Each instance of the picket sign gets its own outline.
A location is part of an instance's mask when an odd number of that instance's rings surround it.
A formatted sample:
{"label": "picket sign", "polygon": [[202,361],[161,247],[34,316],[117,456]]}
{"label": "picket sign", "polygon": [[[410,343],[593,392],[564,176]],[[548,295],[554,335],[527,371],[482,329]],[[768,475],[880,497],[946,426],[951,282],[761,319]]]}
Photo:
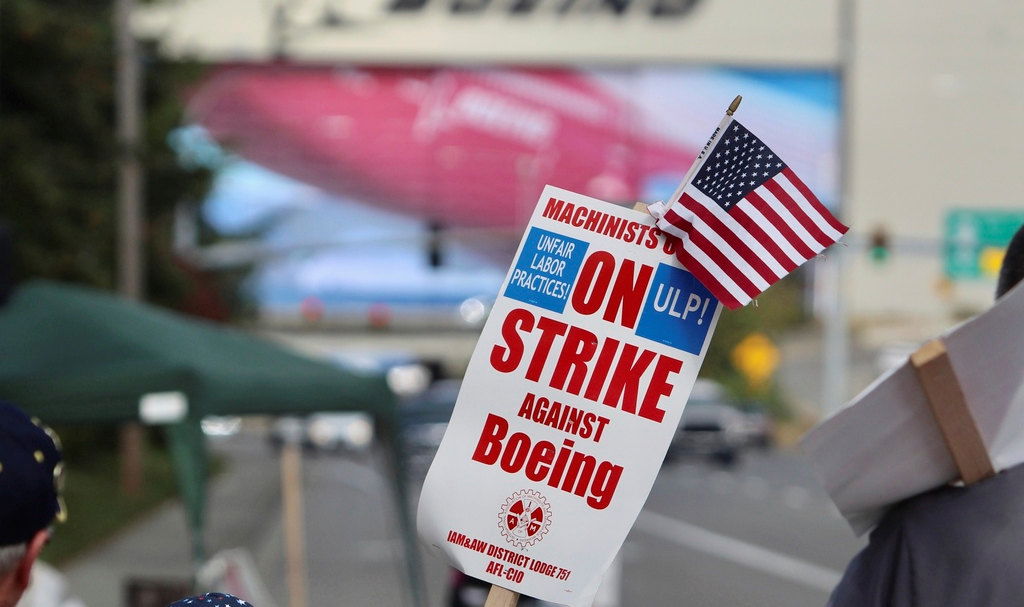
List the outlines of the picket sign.
{"label": "picket sign", "polygon": [[[484,607],[516,607],[518,603],[519,593],[515,592],[494,584],[492,584],[487,597]],[[648,203],[636,202],[632,208],[632,210],[640,212],[647,212]]]}
{"label": "picket sign", "polygon": [[652,488],[709,345],[723,305],[674,257],[676,243],[657,230],[652,216],[552,186],[545,187],[469,363],[452,416],[423,483],[417,513],[417,530],[425,546],[468,575],[498,586],[491,594],[490,607],[517,605],[516,593],[574,607],[589,606]]}
{"label": "picket sign", "polygon": [[969,485],[995,475],[995,471],[987,449],[977,425],[967,405],[965,397],[944,343],[938,339],[927,342],[911,355],[910,359],[947,446],[964,483]]}

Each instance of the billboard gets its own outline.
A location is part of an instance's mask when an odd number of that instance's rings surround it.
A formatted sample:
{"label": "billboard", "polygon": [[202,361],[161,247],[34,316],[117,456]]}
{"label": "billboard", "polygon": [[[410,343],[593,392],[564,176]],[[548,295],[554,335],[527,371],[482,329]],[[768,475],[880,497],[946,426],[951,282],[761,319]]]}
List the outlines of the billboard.
{"label": "billboard", "polygon": [[[829,207],[838,200],[838,79],[832,71],[677,67],[578,69],[319,67],[247,65],[220,67],[199,86],[189,105],[190,118],[210,137],[262,170],[240,170],[237,163],[224,168],[206,205],[208,220],[225,230],[262,203],[268,206],[262,237],[270,250],[304,250],[304,255],[265,256],[258,265],[249,291],[258,307],[279,317],[298,312],[301,302],[311,297],[326,306],[325,312],[389,308],[457,307],[469,297],[492,297],[541,190],[547,183],[620,204],[670,197],[735,93],[743,93],[743,121],[759,132]],[[429,267],[425,249],[433,234],[444,241],[441,267]],[[366,263],[368,256],[383,262],[401,259],[401,272],[373,272]]]}

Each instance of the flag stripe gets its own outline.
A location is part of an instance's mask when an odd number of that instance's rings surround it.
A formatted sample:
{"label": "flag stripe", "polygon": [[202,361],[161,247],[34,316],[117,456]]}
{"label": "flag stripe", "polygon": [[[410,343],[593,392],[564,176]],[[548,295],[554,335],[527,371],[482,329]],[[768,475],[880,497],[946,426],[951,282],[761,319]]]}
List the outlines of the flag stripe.
{"label": "flag stripe", "polygon": [[756,190],[748,194],[745,199],[749,201],[784,238],[787,243],[795,250],[799,257],[798,264],[816,255],[783,219],[770,204],[763,199]]}
{"label": "flag stripe", "polygon": [[691,248],[688,252],[692,257],[696,265],[705,270],[723,287],[725,295],[728,295],[727,300],[733,302],[736,307],[740,307],[751,301],[752,297],[747,294],[715,265],[714,261],[698,248]]}
{"label": "flag stripe", "polygon": [[756,240],[712,200],[700,201],[691,194],[706,198],[694,188],[690,191],[685,191],[680,201],[684,207],[691,211],[708,226],[714,232],[720,235],[736,254],[740,256],[752,270],[756,272],[769,286],[779,279],[786,272],[776,272],[769,268],[764,259],[770,257],[762,247],[758,246],[759,252],[752,249],[756,244]]}
{"label": "flag stripe", "polygon": [[708,267],[719,282],[736,300],[749,299],[755,296],[760,292],[743,273],[736,269],[721,252],[715,247],[699,232],[693,228],[693,224],[679,214],[675,208],[671,208],[665,216],[672,224],[683,229],[687,234],[682,240],[682,246],[685,251]]}
{"label": "flag stripe", "polygon": [[[686,208],[691,214],[692,230],[703,238],[708,247],[713,247],[725,260],[727,264],[719,264],[729,271],[730,275],[739,274],[751,283],[753,287],[761,291],[766,290],[772,282],[765,279],[753,268],[744,255],[733,247],[728,240],[725,234],[719,231],[705,221],[702,216],[707,213],[696,213],[694,209]],[[690,197],[694,205],[700,207],[698,203]]]}
{"label": "flag stripe", "polygon": [[802,255],[791,245],[789,241],[761,211],[755,207],[750,194],[746,198],[741,200],[734,208],[733,212],[741,211],[746,213],[754,222],[760,228],[771,237],[772,243],[778,246],[793,267],[797,267],[806,261],[806,257]]}
{"label": "flag stripe", "polygon": [[[689,229],[690,223],[682,220],[674,207],[669,207],[663,214],[658,223],[658,227],[665,232],[682,240],[688,236],[686,230]],[[676,225],[675,221],[680,221],[680,225]]]}
{"label": "flag stripe", "polygon": [[817,198],[804,182],[787,166],[783,169],[783,173],[789,179],[804,196],[804,197],[818,212],[829,224],[833,229],[841,235],[848,231],[848,227],[839,222]]}
{"label": "flag stripe", "polygon": [[697,202],[703,205],[730,229],[743,239],[744,243],[767,265],[775,278],[768,281],[771,282],[786,275],[796,266],[776,244],[765,233],[748,214],[740,210],[741,203],[737,203],[728,211],[724,210],[705,194],[696,188],[691,188],[688,192]]}
{"label": "flag stripe", "polygon": [[[803,210],[784,188],[774,178],[764,183],[764,185],[803,228],[812,239],[818,243],[821,247],[825,247],[833,242],[814,222]],[[809,243],[813,247],[813,243]]]}
{"label": "flag stripe", "polygon": [[728,306],[732,307],[739,306],[737,296],[741,299],[745,298],[746,294],[718,268],[716,264],[705,256],[700,257],[708,261],[704,265],[692,255],[691,251],[696,249],[689,240],[689,231],[691,224],[679,215],[674,208],[670,208],[663,217],[672,223],[672,229],[679,230],[682,235],[676,254],[678,260],[709,289],[720,300]]}
{"label": "flag stripe", "polygon": [[804,257],[809,260],[820,250],[822,246],[803,226],[792,214],[771,190],[764,186],[758,188],[757,192],[766,203],[777,215],[780,219],[803,243],[812,253]]}
{"label": "flag stripe", "polygon": [[803,195],[795,186],[787,176],[781,174],[776,177],[776,181],[779,185],[799,207],[805,216],[813,223],[826,239],[825,246],[829,246],[841,238],[842,234],[833,229],[831,225]]}
{"label": "flag stripe", "polygon": [[730,309],[735,309],[744,305],[737,300],[728,289],[723,286],[708,270],[705,266],[697,262],[689,252],[687,252],[681,242],[679,247],[676,252],[676,256],[680,263],[698,279],[704,286],[710,290],[715,297]]}
{"label": "flag stripe", "polygon": [[726,255],[701,232],[697,230],[690,230],[688,241],[684,241],[684,247],[688,244],[692,245],[690,249],[691,254],[697,255],[697,249],[711,259],[748,297],[753,298],[768,286],[759,289],[744,272],[736,267]]}
{"label": "flag stripe", "polygon": [[730,211],[730,217],[734,218],[756,241],[766,249],[773,261],[784,270],[777,273],[780,278],[799,267],[782,249],[776,241],[767,232],[747,211],[750,206],[750,202],[740,201]]}

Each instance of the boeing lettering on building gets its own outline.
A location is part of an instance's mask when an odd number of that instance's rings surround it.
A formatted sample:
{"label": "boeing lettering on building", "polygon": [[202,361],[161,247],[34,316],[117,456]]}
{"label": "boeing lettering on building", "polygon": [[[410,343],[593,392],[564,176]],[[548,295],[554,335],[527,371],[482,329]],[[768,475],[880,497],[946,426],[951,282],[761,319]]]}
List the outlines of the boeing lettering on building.
{"label": "boeing lettering on building", "polygon": [[830,67],[837,63],[838,0],[780,0],[770,3],[753,3],[743,0],[270,0],[263,2],[211,0],[155,0],[137,7],[132,26],[139,37],[154,39],[165,56],[198,58],[204,61],[259,61],[284,57],[294,61],[329,62],[348,61],[384,64],[513,63],[517,65],[560,65],[598,62],[607,66],[649,61],[706,62],[739,66],[781,64],[791,67]]}
{"label": "boeing lettering on building", "polygon": [[[701,0],[514,0],[510,3],[493,0],[443,0],[439,5],[452,14],[467,15],[481,15],[493,13],[506,13],[512,15],[597,15],[601,14],[621,17],[629,13],[644,13],[654,18],[680,18],[690,13]],[[388,4],[388,10],[394,13],[412,13],[425,10],[429,6],[439,6],[437,0],[394,0]],[[324,15],[329,19],[331,15]]]}

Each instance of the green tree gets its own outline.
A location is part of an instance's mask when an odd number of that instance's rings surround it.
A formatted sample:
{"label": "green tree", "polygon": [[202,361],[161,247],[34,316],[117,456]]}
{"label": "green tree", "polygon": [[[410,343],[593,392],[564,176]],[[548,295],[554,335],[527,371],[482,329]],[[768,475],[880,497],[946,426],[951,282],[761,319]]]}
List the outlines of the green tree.
{"label": "green tree", "polygon": [[776,419],[784,420],[789,418],[792,413],[777,384],[772,382],[760,388],[752,388],[731,360],[732,352],[743,339],[755,332],[763,333],[777,343],[785,332],[808,321],[802,302],[804,271],[803,267],[771,287],[758,298],[756,304],[752,303],[738,310],[723,309],[714,335],[701,369],[701,376],[712,378],[726,386],[730,392],[744,403],[759,406]]}
{"label": "green tree", "polygon": [[[0,213],[14,234],[16,277],[40,277],[82,283],[109,289],[116,285],[116,192],[118,151],[115,135],[115,51],[112,3],[108,0],[7,0],[0,4]],[[170,250],[171,223],[174,205],[183,200],[198,200],[209,185],[207,172],[181,168],[167,142],[168,133],[181,123],[183,88],[200,74],[199,66],[163,61],[151,53],[143,52],[145,126],[141,153],[146,179],[147,298],[166,305],[177,305],[184,286],[184,274],[174,265]]]}

